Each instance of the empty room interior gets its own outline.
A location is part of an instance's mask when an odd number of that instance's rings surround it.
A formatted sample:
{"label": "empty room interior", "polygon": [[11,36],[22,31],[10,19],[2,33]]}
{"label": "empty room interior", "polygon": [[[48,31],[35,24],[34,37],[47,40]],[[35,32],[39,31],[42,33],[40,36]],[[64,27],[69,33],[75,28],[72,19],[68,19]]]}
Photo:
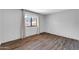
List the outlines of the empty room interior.
{"label": "empty room interior", "polygon": [[0,50],[79,50],[79,9],[0,9]]}

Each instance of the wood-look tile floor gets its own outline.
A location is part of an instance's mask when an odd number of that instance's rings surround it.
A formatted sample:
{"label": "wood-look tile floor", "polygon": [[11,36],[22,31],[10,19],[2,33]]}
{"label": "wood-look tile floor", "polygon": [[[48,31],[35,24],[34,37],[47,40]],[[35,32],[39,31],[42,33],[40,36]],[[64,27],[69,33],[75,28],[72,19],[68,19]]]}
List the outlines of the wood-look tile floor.
{"label": "wood-look tile floor", "polygon": [[[58,36],[45,33],[46,34],[42,34],[38,35],[25,39],[18,41],[17,41],[12,44],[5,44],[1,46],[4,46],[9,47],[9,49],[20,50],[79,50],[79,41],[77,40],[75,40],[71,39]],[[19,47],[17,47],[14,46],[18,46]],[[15,48],[14,48],[12,47],[16,47]]]}

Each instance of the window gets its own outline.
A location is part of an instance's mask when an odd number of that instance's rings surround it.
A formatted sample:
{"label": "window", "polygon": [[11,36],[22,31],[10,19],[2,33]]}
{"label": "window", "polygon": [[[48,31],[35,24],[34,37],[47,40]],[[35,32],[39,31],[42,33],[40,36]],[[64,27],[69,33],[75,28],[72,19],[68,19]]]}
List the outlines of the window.
{"label": "window", "polygon": [[25,26],[30,27],[36,27],[37,25],[37,18],[32,16],[25,16]]}
{"label": "window", "polygon": [[37,26],[37,18],[32,18],[32,25],[33,27]]}

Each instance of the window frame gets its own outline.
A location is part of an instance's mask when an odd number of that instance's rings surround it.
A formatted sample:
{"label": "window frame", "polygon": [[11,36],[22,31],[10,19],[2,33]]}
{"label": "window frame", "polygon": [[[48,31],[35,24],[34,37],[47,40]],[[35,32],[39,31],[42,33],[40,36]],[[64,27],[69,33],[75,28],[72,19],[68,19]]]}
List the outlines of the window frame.
{"label": "window frame", "polygon": [[[39,18],[29,15],[25,15],[25,23],[25,27],[37,27],[37,19]],[[26,25],[27,21],[26,23],[26,17],[31,17],[30,22],[29,21],[30,25],[28,25],[30,26]],[[36,25],[33,25],[33,19],[36,18],[35,23],[36,21]]]}

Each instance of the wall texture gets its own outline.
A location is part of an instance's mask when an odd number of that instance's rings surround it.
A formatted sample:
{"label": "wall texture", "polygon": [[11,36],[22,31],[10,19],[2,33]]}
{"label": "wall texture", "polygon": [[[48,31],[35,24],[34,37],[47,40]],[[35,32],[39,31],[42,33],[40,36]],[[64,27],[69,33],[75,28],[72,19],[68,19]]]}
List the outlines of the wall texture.
{"label": "wall texture", "polygon": [[[22,34],[21,36],[21,30],[22,26],[21,28],[22,16],[22,11],[17,9],[3,9],[1,10],[0,8],[0,43],[2,43],[14,40],[21,38]],[[31,34],[31,35],[36,34],[37,28],[25,28],[26,32],[25,32],[27,37],[28,36]],[[39,14],[35,14],[27,11],[26,13],[28,14],[28,13],[32,15],[35,15],[39,17],[41,25],[40,23],[41,28],[40,26],[40,32],[43,32],[42,28],[43,28],[42,24],[43,25],[42,19],[43,21],[43,16]],[[38,31],[39,33],[39,30]],[[29,33],[26,33],[27,32]]]}
{"label": "wall texture", "polygon": [[0,10],[0,45],[3,38],[2,35],[3,37],[3,31],[2,33],[3,29],[3,24],[2,26],[3,22],[3,18],[2,20],[3,16],[2,10]]}
{"label": "wall texture", "polygon": [[40,33],[44,32],[45,30],[45,16],[44,15],[40,15]]}
{"label": "wall texture", "polygon": [[[31,15],[35,15],[39,17],[40,27],[37,33],[46,32],[62,36],[71,38],[76,39],[78,39],[79,41],[79,10],[68,10],[61,12],[45,16],[39,14],[35,14],[27,11],[27,13],[30,13]],[[20,31],[21,27],[20,28],[21,25],[22,15],[21,10],[15,10],[13,9],[9,10],[11,9],[7,10],[9,9],[3,9],[5,10],[0,10],[0,41],[1,43],[13,40],[20,38],[21,38],[20,32],[21,30]],[[29,33],[26,33],[26,36],[29,36],[30,34],[34,34],[37,32],[34,32],[38,29],[36,28],[26,28],[26,31]],[[28,29],[33,30],[34,30],[33,33],[28,31],[30,30]]]}
{"label": "wall texture", "polygon": [[45,24],[46,28],[45,26],[46,31],[45,29],[46,32],[58,35],[70,38],[77,39],[79,40],[79,10],[68,10],[61,12],[54,14],[53,14],[46,16],[45,20],[46,20]]}
{"label": "wall texture", "polygon": [[20,38],[20,26],[22,17],[21,19],[22,15],[21,14],[21,10],[17,10],[11,9],[12,10],[8,9],[4,9],[3,12],[3,22],[4,22],[3,26],[4,24],[3,29],[4,30],[3,33],[4,33],[3,37],[2,42],[5,42],[13,40]]}

